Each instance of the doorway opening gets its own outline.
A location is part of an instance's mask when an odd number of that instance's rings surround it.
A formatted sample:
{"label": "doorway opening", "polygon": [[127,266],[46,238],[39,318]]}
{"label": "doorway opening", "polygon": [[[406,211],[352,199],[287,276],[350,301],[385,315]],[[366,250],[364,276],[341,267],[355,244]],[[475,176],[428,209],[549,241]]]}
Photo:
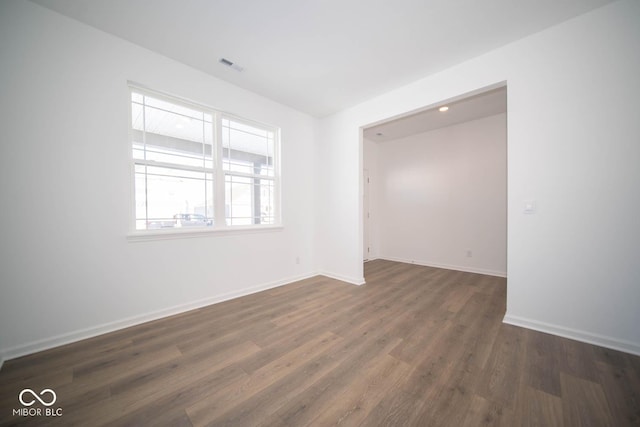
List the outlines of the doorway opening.
{"label": "doorway opening", "polygon": [[382,259],[505,277],[507,268],[507,86],[503,85],[442,102],[412,113],[363,128],[363,261]]}

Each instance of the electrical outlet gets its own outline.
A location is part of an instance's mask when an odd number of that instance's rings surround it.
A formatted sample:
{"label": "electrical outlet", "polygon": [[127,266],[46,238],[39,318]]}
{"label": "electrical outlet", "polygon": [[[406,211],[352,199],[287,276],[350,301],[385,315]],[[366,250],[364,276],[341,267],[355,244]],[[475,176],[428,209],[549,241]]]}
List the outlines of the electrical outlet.
{"label": "electrical outlet", "polygon": [[466,257],[472,257],[473,255],[473,253],[471,249],[467,249],[466,252]]}
{"label": "electrical outlet", "polygon": [[296,265],[297,264],[300,264],[300,258],[298,255],[295,260]]}

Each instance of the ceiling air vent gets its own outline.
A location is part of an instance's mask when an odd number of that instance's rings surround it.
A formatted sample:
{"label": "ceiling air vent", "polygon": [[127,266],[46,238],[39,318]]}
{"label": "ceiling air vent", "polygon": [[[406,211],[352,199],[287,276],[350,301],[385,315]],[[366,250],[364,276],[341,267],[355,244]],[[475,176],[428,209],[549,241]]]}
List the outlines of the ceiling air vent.
{"label": "ceiling air vent", "polygon": [[238,72],[243,71],[243,67],[240,66],[229,60],[225,58],[220,58],[219,61],[220,63],[229,67],[233,69]]}

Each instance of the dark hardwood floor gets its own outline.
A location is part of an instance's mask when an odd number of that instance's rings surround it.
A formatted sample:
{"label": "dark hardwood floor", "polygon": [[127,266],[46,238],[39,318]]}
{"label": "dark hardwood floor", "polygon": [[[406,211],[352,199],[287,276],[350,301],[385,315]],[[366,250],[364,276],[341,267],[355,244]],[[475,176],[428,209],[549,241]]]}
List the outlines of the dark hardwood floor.
{"label": "dark hardwood floor", "polygon": [[[503,324],[506,288],[505,279],[378,260],[365,264],[366,285],[357,287],[324,277],[317,277],[6,362],[0,373],[0,425],[260,426],[284,426],[473,426],[488,425],[521,426],[617,426],[640,425],[640,357]],[[13,409],[22,408],[17,395],[26,387],[38,392],[49,387],[58,395],[52,409],[60,408],[62,416],[45,418],[13,416]],[[37,401],[31,408],[46,409]]]}

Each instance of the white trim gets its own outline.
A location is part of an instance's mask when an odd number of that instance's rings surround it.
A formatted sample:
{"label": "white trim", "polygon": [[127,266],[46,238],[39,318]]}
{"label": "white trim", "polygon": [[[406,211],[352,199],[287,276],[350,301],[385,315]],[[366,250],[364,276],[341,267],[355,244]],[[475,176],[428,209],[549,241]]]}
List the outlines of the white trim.
{"label": "white trim", "polygon": [[275,176],[274,189],[274,198],[275,220],[279,224],[283,224],[283,213],[281,200],[282,196],[282,185],[283,185],[281,164],[282,162],[282,154],[281,147],[282,143],[281,138],[281,131],[280,127],[275,127],[274,134],[274,172]]}
{"label": "white trim", "polygon": [[175,163],[162,162],[153,160],[137,159],[133,159],[134,167],[137,165],[152,167],[156,168],[171,169],[182,171],[186,171],[202,173],[206,173],[214,175],[213,169],[202,167],[196,166],[182,165]]}
{"label": "white trim", "polygon": [[190,238],[205,237],[215,235],[225,235],[246,234],[270,232],[277,232],[281,231],[285,228],[280,225],[267,225],[261,226],[252,225],[250,226],[227,226],[223,228],[196,228],[190,229],[180,228],[176,229],[170,228],[163,230],[149,230],[136,232],[132,232],[127,235],[127,240],[131,242],[137,242],[163,240]]}
{"label": "white trim", "polygon": [[[218,229],[227,229],[224,197],[220,198],[216,198],[217,193],[225,195],[225,179],[223,167],[216,167],[215,169],[213,190],[214,218],[220,218],[225,220],[219,221]],[[222,113],[215,111],[213,118],[213,130],[215,137],[215,141],[223,141],[222,126],[222,121],[221,117]],[[223,161],[223,148],[222,143],[215,143],[214,148],[215,152],[213,156],[214,164],[217,165],[222,165]]]}
{"label": "white trim", "polygon": [[506,278],[508,273],[504,272],[479,268],[436,263],[427,261],[423,261],[400,258],[383,256],[380,256],[375,259],[380,259],[417,265],[459,271],[480,274]]}
{"label": "white trim", "polygon": [[538,331],[586,343],[640,356],[640,344],[589,332],[574,329],[522,317],[511,315],[507,313],[503,319],[503,323]]}
{"label": "white trim", "polygon": [[321,271],[317,274],[321,275],[337,280],[341,281],[354,285],[361,286],[359,285],[364,285],[366,283],[364,277],[360,278],[350,277],[332,273],[324,271]]}
{"label": "white trim", "polygon": [[248,178],[257,178],[261,180],[271,180],[275,182],[276,181],[275,176],[265,175],[255,174],[251,173],[239,172],[224,170],[223,173],[224,176],[234,176]]}
{"label": "white trim", "polygon": [[282,286],[312,277],[317,276],[316,272],[304,275],[296,276],[255,286],[238,291],[231,292],[147,313],[91,327],[38,340],[0,351],[0,361],[8,360],[71,343],[90,338],[129,327],[211,305],[270,289]]}
{"label": "white trim", "polygon": [[[148,87],[148,86],[129,80],[128,80],[126,85],[130,88],[129,92],[133,91],[140,92],[145,96],[165,98],[162,100],[169,102],[176,102],[182,104],[182,106],[193,109],[199,109],[214,110],[217,112],[223,112],[210,106],[182,96]],[[129,96],[129,104],[131,101],[130,94]]]}

